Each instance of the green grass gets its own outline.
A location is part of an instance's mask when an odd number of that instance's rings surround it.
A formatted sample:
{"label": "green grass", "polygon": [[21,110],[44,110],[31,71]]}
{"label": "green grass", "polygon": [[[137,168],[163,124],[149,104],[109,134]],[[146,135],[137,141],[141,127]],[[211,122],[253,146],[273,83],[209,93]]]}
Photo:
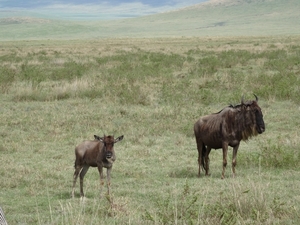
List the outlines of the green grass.
{"label": "green grass", "polygon": [[[299,129],[299,61],[299,37],[238,38],[118,39],[79,41],[46,41],[2,42],[0,57],[1,102],[0,113],[0,162],[1,166],[0,202],[9,224],[226,224],[298,224],[300,220],[299,209],[299,148],[300,142]],[[237,178],[231,178],[231,162],[227,166],[226,179],[221,180],[222,160],[222,150],[211,151],[211,176],[198,178],[197,152],[193,132],[193,124],[200,116],[218,111],[229,104],[238,104],[243,94],[248,99],[254,99],[253,93],[258,95],[266,126],[266,132],[246,142],[241,143],[237,160]],[[80,141],[104,134],[124,135],[124,140],[115,145],[117,157],[112,173],[112,196],[106,196],[106,186],[100,191],[99,175],[96,169],[90,169],[85,177],[84,188],[86,199],[79,199],[79,182],[76,187],[76,198],[70,198],[74,167],[74,148]]]}
{"label": "green grass", "polygon": [[224,1],[212,1],[173,11],[135,18],[99,21],[77,21],[59,20],[59,13],[46,10],[51,14],[55,15],[54,19],[45,19],[49,15],[44,15],[40,12],[28,12],[20,11],[16,17],[11,11],[9,15],[3,11],[0,17],[0,40],[4,41],[17,40],[66,40],[110,38],[123,38],[128,37],[133,38],[166,37],[226,37],[241,36],[245,37],[249,36],[294,35],[300,35],[299,14],[300,2],[297,0],[272,0],[268,1],[256,0],[228,0]]}

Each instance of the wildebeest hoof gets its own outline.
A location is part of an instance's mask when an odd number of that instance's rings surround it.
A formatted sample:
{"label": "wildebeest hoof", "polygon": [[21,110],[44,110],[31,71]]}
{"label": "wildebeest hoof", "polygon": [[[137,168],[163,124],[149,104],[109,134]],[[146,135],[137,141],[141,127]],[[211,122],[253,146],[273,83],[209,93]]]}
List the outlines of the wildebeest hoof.
{"label": "wildebeest hoof", "polygon": [[80,199],[81,202],[85,202],[87,198],[85,196],[81,196]]}

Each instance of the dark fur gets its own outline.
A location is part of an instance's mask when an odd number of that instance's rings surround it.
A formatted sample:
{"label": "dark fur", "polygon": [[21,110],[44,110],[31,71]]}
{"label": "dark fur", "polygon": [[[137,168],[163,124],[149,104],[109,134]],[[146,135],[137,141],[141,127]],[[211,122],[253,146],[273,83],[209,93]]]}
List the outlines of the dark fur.
{"label": "dark fur", "polygon": [[227,164],[227,156],[228,146],[233,147],[233,159],[232,163],[233,167],[233,175],[235,174],[236,156],[241,139],[245,141],[252,137],[262,133],[265,131],[265,127],[261,110],[257,103],[259,99],[255,96],[257,100],[244,102],[242,98],[241,104],[235,106],[231,105],[223,109],[217,113],[201,117],[194,125],[194,130],[198,151],[198,162],[199,166],[198,177],[202,166],[205,170],[207,176],[209,171],[209,154],[212,148],[216,149],[223,148],[223,167],[222,178],[224,178],[225,168]]}

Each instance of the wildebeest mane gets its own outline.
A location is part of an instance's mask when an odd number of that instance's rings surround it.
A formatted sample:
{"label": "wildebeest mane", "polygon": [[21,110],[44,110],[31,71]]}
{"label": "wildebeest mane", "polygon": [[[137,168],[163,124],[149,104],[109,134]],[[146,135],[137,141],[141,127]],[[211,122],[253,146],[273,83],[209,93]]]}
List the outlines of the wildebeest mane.
{"label": "wildebeest mane", "polygon": [[256,106],[252,104],[255,102],[251,101],[249,101],[242,104],[237,105],[232,108],[234,108],[236,113],[235,116],[235,121],[237,125],[237,130],[238,134],[240,132],[242,136],[242,140],[246,141],[253,136],[255,136],[258,134],[256,128],[256,123],[255,116],[251,110],[247,109],[247,107],[254,107]]}
{"label": "wildebeest mane", "polygon": [[235,105],[231,104],[226,107],[222,109],[216,113],[213,114],[218,114],[222,112],[224,110],[228,108],[235,108],[241,105]]}
{"label": "wildebeest mane", "polygon": [[[237,133],[241,134],[241,139],[245,141],[246,141],[253,136],[255,136],[258,134],[255,127],[256,125],[254,115],[249,111],[251,110],[247,110],[247,107],[255,107],[255,105],[253,105],[254,101],[248,101],[243,103],[235,105],[231,104],[216,113],[212,114],[215,115],[223,113],[227,120],[231,122],[227,124],[233,124],[234,128],[233,128],[236,132]],[[216,129],[216,126],[219,126],[220,122],[223,119],[220,117],[216,117],[215,120],[209,121],[207,124],[208,128],[213,130]]]}

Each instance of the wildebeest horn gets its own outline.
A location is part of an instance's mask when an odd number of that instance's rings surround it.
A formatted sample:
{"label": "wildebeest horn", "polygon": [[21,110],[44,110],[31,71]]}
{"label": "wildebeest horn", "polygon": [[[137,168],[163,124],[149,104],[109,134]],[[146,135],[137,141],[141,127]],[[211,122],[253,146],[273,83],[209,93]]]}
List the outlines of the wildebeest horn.
{"label": "wildebeest horn", "polygon": [[256,99],[256,103],[258,101],[258,97],[254,94],[254,95]]}
{"label": "wildebeest horn", "polygon": [[244,102],[244,94],[241,99],[241,103],[243,106]]}

